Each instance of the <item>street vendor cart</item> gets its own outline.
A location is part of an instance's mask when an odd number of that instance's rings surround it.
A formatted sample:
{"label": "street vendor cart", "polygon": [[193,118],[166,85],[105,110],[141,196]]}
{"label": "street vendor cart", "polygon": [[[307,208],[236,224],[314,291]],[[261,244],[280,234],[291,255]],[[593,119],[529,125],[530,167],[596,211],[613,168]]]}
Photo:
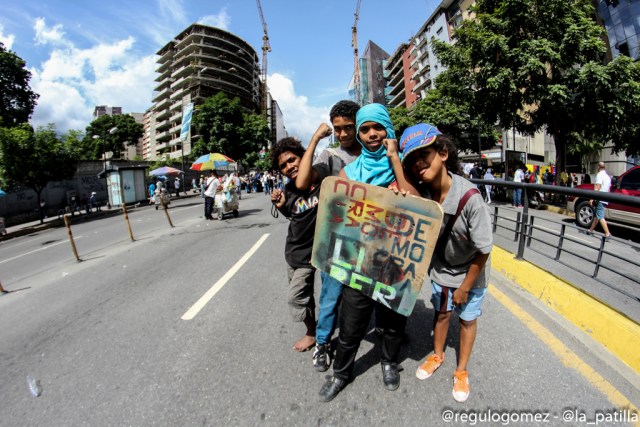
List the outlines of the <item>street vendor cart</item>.
{"label": "street vendor cart", "polygon": [[217,213],[218,220],[222,220],[226,217],[224,216],[232,214],[234,217],[238,217],[239,201],[238,195],[236,191],[221,191],[216,193],[214,200],[214,213]]}
{"label": "street vendor cart", "polygon": [[160,206],[162,206],[163,201],[167,207],[170,203],[170,197],[168,192],[166,188],[163,187],[163,188],[155,190],[154,199],[155,207],[156,211]]}

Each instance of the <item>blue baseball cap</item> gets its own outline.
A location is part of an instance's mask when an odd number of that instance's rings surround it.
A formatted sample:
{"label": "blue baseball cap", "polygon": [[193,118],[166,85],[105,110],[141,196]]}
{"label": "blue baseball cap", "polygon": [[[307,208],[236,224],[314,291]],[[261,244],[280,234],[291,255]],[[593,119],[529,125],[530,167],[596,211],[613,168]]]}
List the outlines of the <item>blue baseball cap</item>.
{"label": "blue baseball cap", "polygon": [[402,162],[406,159],[409,154],[418,149],[430,146],[435,140],[437,136],[442,134],[436,127],[430,124],[423,123],[419,123],[408,128],[404,131],[401,137],[399,147],[402,151]]}

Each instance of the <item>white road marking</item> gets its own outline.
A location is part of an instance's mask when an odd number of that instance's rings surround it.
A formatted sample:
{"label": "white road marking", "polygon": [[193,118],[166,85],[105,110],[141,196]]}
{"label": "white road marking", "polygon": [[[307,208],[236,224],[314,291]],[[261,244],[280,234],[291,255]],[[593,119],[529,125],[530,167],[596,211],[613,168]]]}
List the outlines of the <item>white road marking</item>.
{"label": "white road marking", "polygon": [[249,259],[259,248],[270,234],[268,233],[262,236],[247,253],[212,286],[181,318],[183,320],[190,320],[194,318],[215,295]]}
{"label": "white road marking", "polygon": [[[28,252],[22,254],[11,258],[0,261],[0,264],[13,260],[17,259],[24,256],[32,254],[39,251],[45,250],[49,248],[60,244],[67,243],[67,241],[59,241],[61,242],[54,243],[38,249]],[[78,240],[84,236],[76,236],[78,237],[74,237],[74,240]]]}

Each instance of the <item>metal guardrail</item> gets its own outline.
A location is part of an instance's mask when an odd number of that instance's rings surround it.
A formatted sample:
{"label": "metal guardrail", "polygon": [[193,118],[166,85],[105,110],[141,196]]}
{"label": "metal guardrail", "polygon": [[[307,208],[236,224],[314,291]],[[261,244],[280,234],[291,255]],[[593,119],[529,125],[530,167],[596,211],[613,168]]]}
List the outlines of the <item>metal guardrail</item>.
{"label": "metal guardrail", "polygon": [[[479,185],[489,185],[501,187],[523,189],[523,211],[517,211],[515,220],[511,217],[500,215],[500,206],[494,206],[492,223],[494,235],[501,228],[513,233],[514,241],[518,243],[517,248],[516,259],[524,259],[525,249],[533,251],[611,288],[640,303],[640,292],[631,292],[613,284],[608,280],[602,279],[602,270],[636,285],[640,285],[640,276],[630,271],[640,271],[640,263],[637,256],[633,259],[607,248],[604,236],[600,237],[598,245],[586,244],[568,233],[569,229],[577,230],[580,234],[586,231],[577,226],[535,216],[529,216],[527,190],[541,191],[545,193],[566,195],[606,201],[640,207],[640,198],[631,196],[549,185],[510,182],[499,180],[487,180],[471,179],[470,181]],[[538,225],[539,220],[559,225],[559,230],[552,230]],[[615,238],[617,242],[627,245],[635,251],[640,253],[640,245]],[[628,264],[629,271],[623,270],[613,264],[614,259]],[[571,243],[579,246],[579,251],[575,248],[566,248]],[[587,256],[583,252],[594,251],[593,257]],[[568,261],[569,256],[572,260],[581,259],[581,263]],[[536,243],[545,249],[538,249],[531,243]],[[514,226],[499,225],[500,221]],[[585,268],[585,264],[593,266],[590,270]]]}

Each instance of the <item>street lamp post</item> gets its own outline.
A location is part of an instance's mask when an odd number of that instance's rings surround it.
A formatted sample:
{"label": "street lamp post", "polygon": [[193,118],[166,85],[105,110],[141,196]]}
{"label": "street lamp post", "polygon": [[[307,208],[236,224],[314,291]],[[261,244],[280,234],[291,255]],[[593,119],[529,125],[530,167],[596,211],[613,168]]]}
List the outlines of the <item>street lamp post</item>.
{"label": "street lamp post", "polygon": [[[103,154],[102,152],[103,162],[103,169],[102,173],[104,173],[105,177],[105,181],[106,179],[106,133],[105,133],[102,138],[98,135],[93,135],[92,137],[94,140],[101,139],[102,144],[102,148]],[[108,133],[112,135],[116,133],[119,129],[115,126],[110,129],[109,129]],[[110,204],[107,200],[107,204],[110,209]]]}
{"label": "street lamp post", "polygon": [[[102,152],[103,162],[103,171],[107,172],[106,171],[106,133],[102,138],[98,135],[93,135],[92,137],[94,140],[101,139],[103,153]],[[110,129],[109,129],[108,133],[112,135],[116,133],[119,129],[115,126]]]}

